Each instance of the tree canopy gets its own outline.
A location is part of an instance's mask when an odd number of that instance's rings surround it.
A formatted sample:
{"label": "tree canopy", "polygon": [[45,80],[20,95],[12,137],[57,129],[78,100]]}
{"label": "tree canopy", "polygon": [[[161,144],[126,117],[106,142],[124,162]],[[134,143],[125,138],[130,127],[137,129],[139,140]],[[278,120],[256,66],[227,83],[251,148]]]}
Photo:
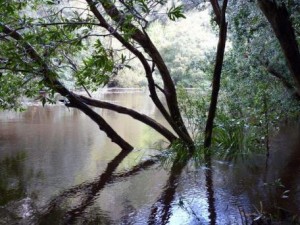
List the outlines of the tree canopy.
{"label": "tree canopy", "polygon": [[[195,80],[210,80],[212,75],[212,91],[209,108],[204,109],[207,119],[205,133],[205,147],[210,146],[219,96],[220,84],[222,85],[220,106],[231,116],[239,118],[252,118],[250,107],[257,107],[262,114],[266,113],[267,101],[275,104],[274,109],[282,110],[292,105],[297,105],[294,101],[299,99],[300,88],[299,17],[300,4],[294,0],[278,1],[273,0],[243,1],[228,1],[221,1],[211,0],[208,4],[200,0],[196,1],[189,0],[181,1],[142,0],[118,1],[105,0],[101,1],[90,0],[78,1],[32,0],[28,1],[4,0],[0,2],[0,83],[0,109],[19,109],[21,97],[36,98],[40,92],[48,93],[40,96],[43,104],[55,102],[54,94],[58,93],[65,97],[64,105],[79,109],[90,117],[109,138],[123,149],[130,151],[133,147],[122,138],[110,126],[91,106],[103,108],[127,115],[150,126],[172,143],[179,139],[193,150],[194,142],[186,123],[187,115],[182,114],[178,100],[177,85],[182,84],[186,87],[195,87]],[[136,111],[111,103],[92,98],[90,92],[112,83],[123,70],[134,68],[139,67],[139,74],[142,70],[151,99],[172,129],[167,128],[151,118]],[[154,26],[163,26],[171,21],[184,20],[192,10],[196,14],[207,7],[211,13],[211,25],[219,39],[219,45],[203,58],[203,53],[195,49],[190,49],[184,38],[184,31],[169,46],[159,47],[155,44],[151,35]],[[87,96],[76,94],[75,89],[86,90]],[[224,56],[226,41],[230,44]],[[199,24],[194,23],[195,30]],[[161,94],[165,100],[160,99]]]}

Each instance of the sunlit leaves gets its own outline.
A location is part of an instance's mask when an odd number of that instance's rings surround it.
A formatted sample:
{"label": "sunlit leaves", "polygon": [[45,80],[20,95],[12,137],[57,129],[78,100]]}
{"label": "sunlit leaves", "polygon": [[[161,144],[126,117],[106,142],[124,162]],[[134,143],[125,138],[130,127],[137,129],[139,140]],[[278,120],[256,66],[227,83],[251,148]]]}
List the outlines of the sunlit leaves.
{"label": "sunlit leaves", "polygon": [[171,20],[175,21],[177,19],[182,18],[186,18],[184,14],[183,13],[183,5],[179,5],[181,6],[172,6],[170,10],[168,12],[168,16]]}

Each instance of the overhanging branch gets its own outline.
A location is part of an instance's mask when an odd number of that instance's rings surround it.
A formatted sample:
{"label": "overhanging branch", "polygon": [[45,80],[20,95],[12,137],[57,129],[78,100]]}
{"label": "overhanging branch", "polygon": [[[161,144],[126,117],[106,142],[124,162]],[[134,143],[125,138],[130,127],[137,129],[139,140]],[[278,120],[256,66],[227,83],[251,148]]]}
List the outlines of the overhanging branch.
{"label": "overhanging branch", "polygon": [[166,138],[172,143],[173,141],[177,139],[178,138],[174,135],[166,128],[165,127],[146,115],[138,113],[137,111],[121,106],[113,104],[108,102],[92,99],[81,95],[81,96],[78,97],[85,103],[91,106],[102,108],[114,111],[123,114],[125,114],[145,124],[146,124],[158,132]]}
{"label": "overhanging branch", "polygon": [[59,93],[65,97],[69,100],[69,106],[74,107],[80,110],[90,117],[94,122],[98,124],[99,128],[104,131],[111,140],[123,149],[121,150],[130,151],[134,148],[117,134],[113,128],[98,114],[85,104],[75,95],[66,88],[65,88],[61,82],[57,80],[57,74],[48,67],[48,66],[32,45],[25,41],[22,35],[16,31],[12,30],[9,26],[5,25],[0,22],[0,27],[3,33],[11,35],[9,36],[19,42],[23,45],[26,50],[27,54],[36,62],[40,65],[45,84],[45,85]]}

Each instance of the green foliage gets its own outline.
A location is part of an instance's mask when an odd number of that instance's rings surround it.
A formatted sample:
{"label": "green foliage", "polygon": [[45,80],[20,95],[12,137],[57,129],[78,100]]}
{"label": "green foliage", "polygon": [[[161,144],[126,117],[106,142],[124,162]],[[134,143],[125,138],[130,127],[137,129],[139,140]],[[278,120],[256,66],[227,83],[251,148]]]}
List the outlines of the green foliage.
{"label": "green foliage", "polygon": [[[0,30],[0,74],[0,109],[16,109],[20,107],[19,101],[22,97],[35,98],[40,97],[41,103],[52,102],[53,88],[46,84],[43,78],[43,67],[28,56],[25,43],[33,46],[44,62],[52,70],[52,76],[68,85],[96,90],[108,83],[123,86],[147,86],[141,66],[123,46],[113,41],[109,34],[101,28],[86,4],[75,7],[71,1],[60,3],[48,0],[14,1],[0,1],[0,27],[6,25],[21,34],[25,40],[15,40]],[[229,32],[228,38],[230,46],[227,50],[222,75],[222,87],[220,95],[219,106],[214,133],[214,148],[228,158],[248,152],[252,149],[260,149],[265,145],[269,135],[276,130],[279,121],[286,117],[298,114],[299,108],[288,90],[285,90],[280,79],[268,72],[270,67],[280,73],[285,80],[294,86],[279,45],[267,21],[260,12],[253,1],[242,2],[236,0],[231,2],[228,8]],[[193,137],[200,146],[205,123],[209,99],[209,81],[212,75],[215,56],[216,38],[209,24],[208,11],[183,13],[183,6],[173,6],[168,9],[168,1],[148,0],[131,0],[129,1],[120,1],[118,7],[122,21],[108,20],[113,31],[118,31],[126,41],[136,45],[131,38],[136,31],[136,27],[147,32],[161,53],[164,60],[171,72],[174,83],[178,86],[198,88],[196,92],[190,93],[179,87],[180,107]],[[284,0],[288,8],[299,40],[299,2]],[[158,20],[157,11],[172,20],[163,24]],[[175,143],[173,147],[179,151],[183,151],[185,147]],[[47,96],[39,96],[40,90],[47,91]],[[186,20],[177,20],[186,16]],[[160,83],[156,76],[155,83]]]}
{"label": "green foliage", "polygon": [[[95,18],[89,14],[85,14],[86,9],[75,8],[69,3],[60,3],[57,1],[35,1],[1,1],[0,8],[1,26],[5,25],[21,34],[24,39],[17,41],[5,34],[0,29],[0,46],[2,50],[0,54],[0,73],[1,71],[0,106],[1,109],[17,109],[21,106],[20,102],[24,97],[32,99],[39,99],[43,105],[46,103],[53,103],[53,87],[48,87],[43,78],[43,68],[30,57],[27,52],[25,43],[31,45],[41,57],[43,62],[48,65],[52,72],[51,75],[70,86],[74,87],[74,83],[87,86],[89,88],[94,90],[107,83],[109,74],[113,74],[114,64],[105,46],[102,46],[100,38],[97,43],[94,37],[96,29],[96,25]],[[47,96],[40,96],[40,90],[47,92]],[[89,58],[84,56],[89,54]]]}
{"label": "green foliage", "polygon": [[86,59],[84,59],[82,68],[78,71],[76,75],[77,81],[77,85],[80,86],[84,85],[85,86],[89,89],[96,91],[100,86],[104,86],[109,80],[109,74],[111,74],[113,70],[114,66],[114,62],[109,58],[105,49],[102,44],[99,40],[97,40],[94,46],[94,51],[92,56]]}
{"label": "green foliage", "polygon": [[204,91],[200,88],[196,90],[187,91],[189,90],[182,88],[184,87],[179,87],[178,90],[179,107],[184,117],[185,123],[191,134],[193,139],[197,142],[202,141],[203,133],[203,129],[201,129],[205,126],[206,118],[207,118],[206,111],[208,107],[209,101],[208,96],[206,96]]}
{"label": "green foliage", "polygon": [[206,164],[205,157],[208,154],[207,149],[204,148],[203,143],[203,141],[199,142],[199,140],[195,142],[195,150],[191,155],[191,152],[185,144],[180,140],[175,140],[169,148],[163,150],[160,155],[154,156],[160,160],[162,166],[166,168],[168,168],[173,165],[174,162],[179,164],[182,163],[186,164],[187,162],[191,162],[193,166],[197,167],[203,165],[205,162]]}
{"label": "green foliage", "polygon": [[157,156],[156,156],[160,161],[162,166],[167,167],[171,166],[175,161],[178,163],[185,163],[190,157],[189,151],[185,144],[180,140],[177,140],[172,143],[172,145],[167,149],[163,150],[161,154]]}
{"label": "green foliage", "polygon": [[223,76],[219,104],[214,131],[214,147],[218,149],[218,155],[230,159],[252,152],[259,152],[268,148],[269,141],[270,137],[276,134],[280,122],[288,118],[299,115],[299,105],[278,79],[269,75],[259,61],[255,60],[257,56],[253,55],[245,57],[240,56],[244,54],[241,50],[245,45],[241,45],[238,49],[233,48],[226,54],[222,76]]}
{"label": "green foliage", "polygon": [[[292,80],[281,50],[276,38],[266,20],[260,12],[254,2],[247,2],[233,1],[229,8],[228,18],[230,26],[229,35],[229,39],[231,47],[226,51],[222,77],[222,81],[217,114],[213,136],[213,147],[218,156],[228,159],[233,159],[238,156],[246,154],[250,152],[256,152],[268,148],[268,140],[270,135],[274,135],[277,131],[279,122],[292,116],[299,115],[299,103],[293,99],[292,94],[283,84],[281,80],[268,72],[269,67],[281,74],[283,78],[293,86],[293,80]],[[210,62],[201,69],[208,73],[212,73],[212,66],[215,58],[208,55],[207,61]]]}
{"label": "green foliage", "polygon": [[[86,2],[76,3],[66,1],[32,0],[28,1],[4,0],[0,2],[0,10],[1,26],[5,25],[21,34],[24,39],[16,41],[0,29],[0,46],[2,50],[0,54],[0,66],[1,78],[3,86],[0,90],[0,109],[19,109],[20,101],[23,97],[38,99],[44,104],[52,101],[49,90],[43,79],[43,69],[26,53],[25,44],[30,44],[41,57],[43,62],[48,65],[56,79],[58,79],[68,87],[85,87],[92,90],[96,90],[111,81],[121,86],[131,86],[130,81],[134,81],[136,86],[146,86],[146,81],[140,66],[133,63],[133,66],[129,65],[129,61],[135,61],[129,53],[119,44],[112,41],[107,32],[98,26],[99,22],[90,11]],[[168,1],[156,0],[133,0],[131,1],[123,1],[118,6],[123,19],[121,23],[110,20],[111,26],[116,28],[126,41],[132,42],[131,37],[135,30],[134,26],[143,29],[147,27],[148,20],[152,20],[151,15],[165,5]],[[169,15],[181,17],[181,7],[174,7]],[[47,97],[39,97],[39,90],[47,91]],[[134,76],[131,68],[139,68]],[[125,75],[118,80],[118,73]],[[8,90],[17,90],[7,94]],[[125,72],[121,71],[126,68]]]}
{"label": "green foliage", "polygon": [[179,5],[181,6],[172,6],[168,12],[168,16],[172,21],[176,21],[174,20],[181,18],[186,18],[184,14],[183,13],[183,5]]}
{"label": "green foliage", "polygon": [[[148,32],[150,37],[161,53],[165,62],[170,70],[173,81],[178,86],[198,88],[208,85],[207,77],[202,67],[206,60],[205,58],[207,53],[211,51],[216,45],[216,36],[213,34],[209,24],[209,16],[207,11],[201,12],[190,12],[186,14],[187,18],[185,20],[181,20],[174,22],[168,22],[164,25],[158,21],[150,25]],[[199,24],[196,26],[193,24]]]}
{"label": "green foliage", "polygon": [[255,127],[248,124],[242,119],[234,119],[229,117],[229,115],[220,110],[216,119],[216,125],[214,129],[213,142],[213,147],[214,145],[216,156],[228,160],[232,160],[238,158],[242,158],[246,156],[251,153],[257,153],[262,151],[264,146],[261,142],[262,132],[261,134],[261,129],[255,129]]}

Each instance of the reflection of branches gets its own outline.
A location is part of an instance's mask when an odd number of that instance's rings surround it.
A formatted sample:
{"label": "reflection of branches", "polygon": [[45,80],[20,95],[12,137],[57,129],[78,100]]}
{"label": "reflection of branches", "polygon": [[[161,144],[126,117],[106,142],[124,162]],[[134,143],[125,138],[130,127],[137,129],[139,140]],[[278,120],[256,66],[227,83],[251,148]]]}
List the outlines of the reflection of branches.
{"label": "reflection of branches", "polygon": [[180,176],[189,159],[189,157],[183,161],[175,160],[175,161],[172,166],[169,178],[160,197],[153,206],[152,206],[150,215],[148,219],[148,223],[149,225],[156,224],[166,224],[168,221],[171,215],[171,204],[175,197],[176,189],[179,183]]}
{"label": "reflection of branches", "polygon": [[181,195],[180,199],[179,206],[189,214],[193,216],[198,222],[201,222],[201,220],[199,216],[197,214],[193,209],[191,206],[191,202],[184,203],[183,198]]}
{"label": "reflection of branches", "polygon": [[112,182],[116,182],[122,179],[135,175],[141,171],[148,168],[156,163],[156,160],[151,159],[143,162],[135,166],[129,171],[123,173],[117,174],[113,174],[116,169],[128,154],[130,152],[122,151],[108,164],[105,170],[98,179],[88,183],[84,183],[69,189],[63,192],[52,200],[43,211],[41,218],[42,219],[46,217],[50,214],[57,210],[59,206],[65,199],[75,197],[79,195],[82,196],[82,200],[80,204],[66,213],[66,223],[70,223],[74,221],[79,215],[81,215],[88,206],[92,205],[94,200],[99,192],[108,184]]}
{"label": "reflection of branches", "polygon": [[[161,224],[167,224],[169,219],[171,215],[171,209],[172,205],[171,204],[174,200],[177,187],[178,187],[179,181],[181,175],[183,170],[187,164],[191,157],[192,156],[188,156],[185,160],[180,160],[182,161],[177,160],[173,163],[169,177],[159,199],[155,202],[151,209],[150,215],[148,219],[148,225]],[[211,162],[211,157],[206,153],[205,159],[205,163],[207,168],[205,171],[205,179],[207,191],[207,199],[210,225],[215,225],[217,216],[216,212],[215,203],[213,181],[213,174]],[[200,218],[196,216],[196,218],[199,222]],[[193,211],[191,212],[196,215]]]}

